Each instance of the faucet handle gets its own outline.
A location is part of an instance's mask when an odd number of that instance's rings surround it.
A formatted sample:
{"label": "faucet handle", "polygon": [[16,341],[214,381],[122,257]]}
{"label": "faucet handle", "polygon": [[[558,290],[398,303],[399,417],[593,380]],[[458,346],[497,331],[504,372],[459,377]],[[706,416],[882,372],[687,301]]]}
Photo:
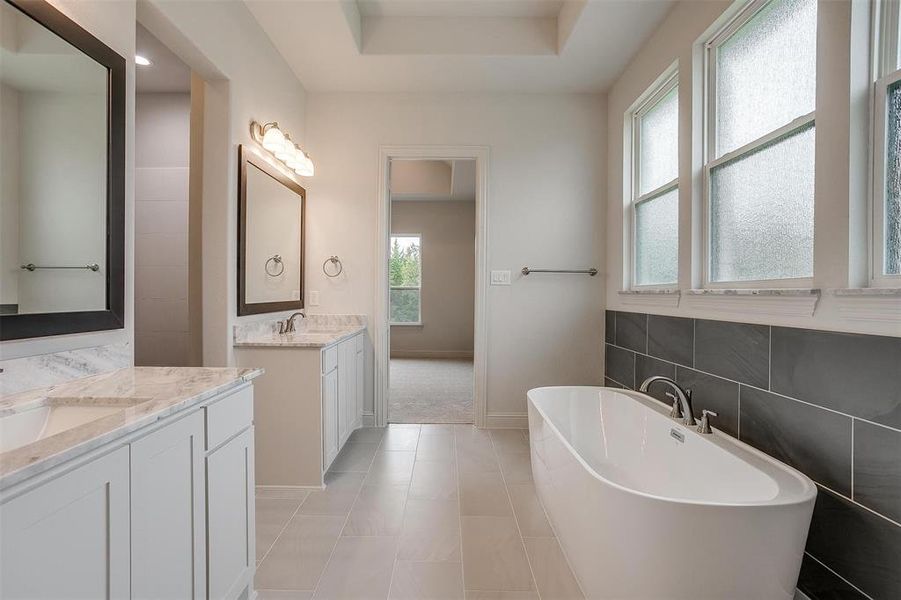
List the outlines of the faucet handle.
{"label": "faucet handle", "polygon": [[699,423],[697,427],[697,432],[703,434],[711,434],[712,432],[709,423],[709,416],[717,417],[718,413],[707,409],[703,409],[701,418]]}
{"label": "faucet handle", "polygon": [[276,323],[278,323],[278,331],[280,335],[283,335],[287,333],[287,329],[286,322],[281,320],[280,320]]}
{"label": "faucet handle", "polygon": [[677,397],[674,393],[670,392],[665,392],[665,395],[673,401],[671,411],[669,416],[674,419],[682,419],[683,417],[681,405]]}

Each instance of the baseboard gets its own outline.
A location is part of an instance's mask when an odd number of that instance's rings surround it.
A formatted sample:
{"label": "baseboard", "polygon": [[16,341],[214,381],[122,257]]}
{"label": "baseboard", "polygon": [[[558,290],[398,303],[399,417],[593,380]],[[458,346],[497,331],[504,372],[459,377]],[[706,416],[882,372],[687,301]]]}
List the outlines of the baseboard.
{"label": "baseboard", "polygon": [[528,429],[528,415],[520,413],[496,413],[486,415],[486,428],[499,429]]}
{"label": "baseboard", "polygon": [[428,359],[426,358],[437,359],[473,359],[473,351],[418,351],[392,350],[389,357],[391,358]]}
{"label": "baseboard", "polygon": [[322,491],[326,486],[285,486],[263,485],[256,485],[255,490],[257,497],[281,499],[292,499],[304,496],[311,491]]}
{"label": "baseboard", "polygon": [[372,413],[364,413],[362,416],[362,427],[375,427],[375,415]]}

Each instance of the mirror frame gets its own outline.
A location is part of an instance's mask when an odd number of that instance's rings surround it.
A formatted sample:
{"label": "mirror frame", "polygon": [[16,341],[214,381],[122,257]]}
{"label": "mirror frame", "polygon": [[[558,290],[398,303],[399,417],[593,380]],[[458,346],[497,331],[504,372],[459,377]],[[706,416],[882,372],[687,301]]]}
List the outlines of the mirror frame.
{"label": "mirror frame", "polygon": [[[237,286],[237,315],[241,316],[282,311],[303,309],[305,290],[304,273],[306,232],[305,227],[306,193],[303,187],[244,145],[238,145],[238,243]],[[246,303],[246,261],[247,239],[246,223],[247,213],[247,168],[249,163],[294,192],[301,196],[300,230],[301,234],[300,251],[300,300]]]}
{"label": "mirror frame", "polygon": [[119,329],[125,328],[125,221],[126,115],[126,60],[96,37],[44,0],[0,0],[6,2],[76,48],[108,70],[107,128],[106,293],[106,306],[105,310],[0,315],[0,341]]}

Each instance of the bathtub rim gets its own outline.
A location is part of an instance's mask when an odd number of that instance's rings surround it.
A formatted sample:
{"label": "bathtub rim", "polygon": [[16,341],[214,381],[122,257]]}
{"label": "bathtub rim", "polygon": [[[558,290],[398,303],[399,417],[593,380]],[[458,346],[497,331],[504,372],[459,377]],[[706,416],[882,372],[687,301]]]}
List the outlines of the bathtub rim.
{"label": "bathtub rim", "polygon": [[[656,501],[674,504],[731,508],[740,508],[799,505],[814,502],[818,491],[815,483],[803,473],[771,456],[715,428],[712,435],[701,435],[695,429],[673,421],[673,425],[692,435],[701,436],[704,442],[711,443],[773,479],[779,489],[773,498],[761,501],[728,502],[680,498],[655,494],[630,488],[601,475],[577,451],[533,398],[533,394],[554,391],[608,391],[621,394],[664,416],[669,419],[670,406],[642,392],[605,386],[541,386],[527,391],[528,406],[535,410],[552,430],[557,438],[589,474],[603,483],[625,493]],[[786,484],[792,484],[798,489],[786,489]]]}

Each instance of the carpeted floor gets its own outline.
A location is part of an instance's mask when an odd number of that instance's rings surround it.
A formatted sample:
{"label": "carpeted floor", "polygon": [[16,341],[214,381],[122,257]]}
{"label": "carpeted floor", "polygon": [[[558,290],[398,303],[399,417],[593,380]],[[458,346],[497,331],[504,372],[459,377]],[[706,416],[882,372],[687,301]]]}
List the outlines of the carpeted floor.
{"label": "carpeted floor", "polygon": [[388,420],[392,423],[473,423],[473,362],[469,359],[390,359],[390,386]]}

